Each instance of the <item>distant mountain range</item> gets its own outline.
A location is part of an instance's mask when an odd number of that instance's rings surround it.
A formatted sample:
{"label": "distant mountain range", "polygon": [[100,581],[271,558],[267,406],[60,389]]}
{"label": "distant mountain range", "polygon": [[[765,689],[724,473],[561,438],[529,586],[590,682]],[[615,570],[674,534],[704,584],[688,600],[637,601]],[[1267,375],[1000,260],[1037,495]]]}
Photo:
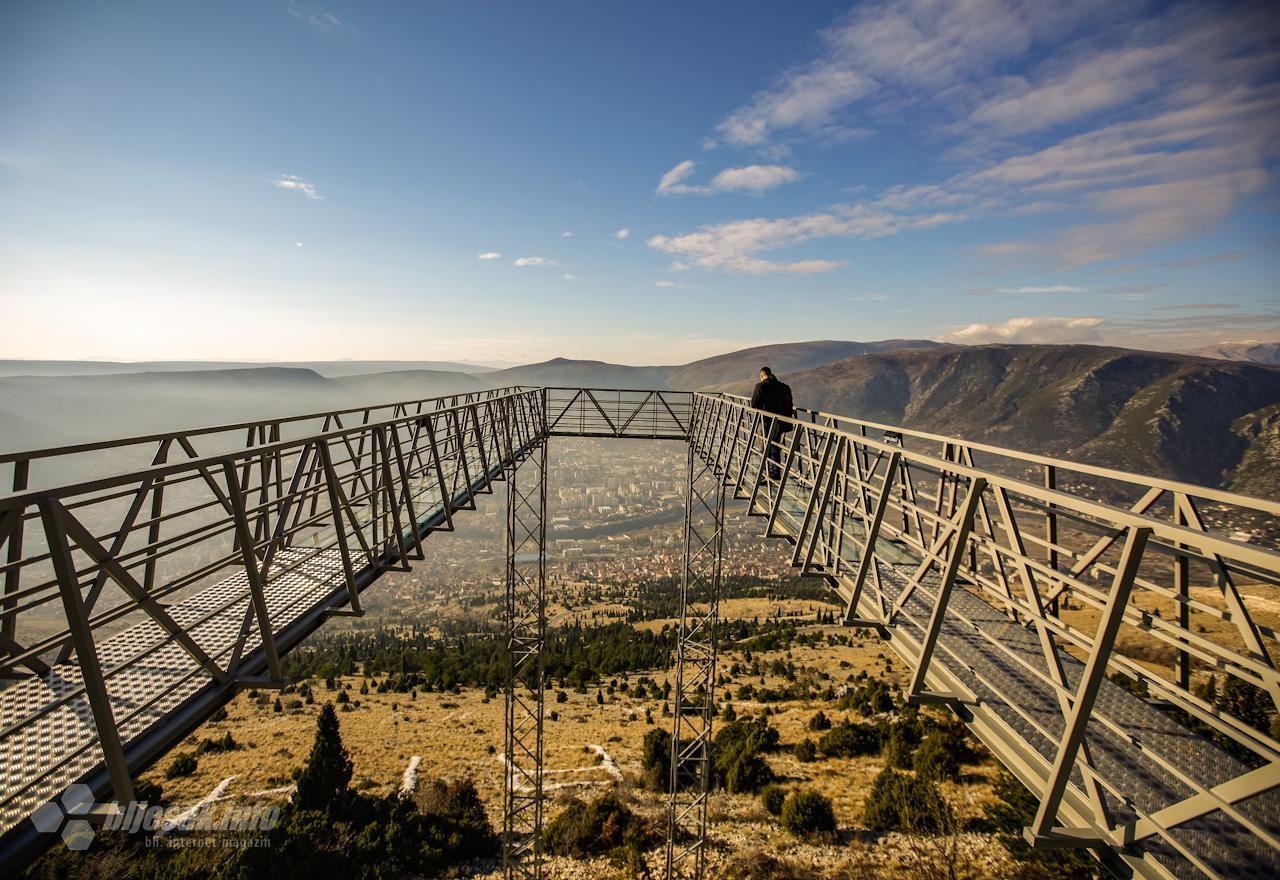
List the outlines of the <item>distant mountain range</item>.
{"label": "distant mountain range", "polygon": [[55,376],[125,374],[162,372],[223,372],[229,370],[271,367],[278,368],[311,370],[325,377],[334,377],[395,371],[425,370],[470,373],[483,373],[495,368],[474,364],[440,361],[363,361],[354,360],[294,362],[178,361],[126,362],[88,360],[65,361],[45,360],[0,360],[0,376]]}
{"label": "distant mountain range", "polygon": [[1280,365],[1280,342],[1243,342],[1239,343],[1222,343],[1197,349],[1186,353],[1200,356],[1221,359],[1247,361],[1271,365]]}
{"label": "distant mountain range", "polygon": [[[797,405],[861,418],[1137,472],[1226,488],[1261,497],[1275,497],[1280,485],[1280,368],[1181,355],[1079,345],[991,345],[883,352],[842,360],[788,376]],[[730,392],[749,394],[751,380],[728,386]]]}
{"label": "distant mountain range", "polygon": [[43,361],[24,376],[11,372],[31,362],[0,361],[0,450],[12,450],[436,396],[510,384],[713,390],[749,394],[759,367],[768,364],[792,386],[798,405],[990,443],[1267,496],[1280,492],[1280,367],[1232,360],[1078,345],[955,346],[924,340],[889,340],[877,342],[819,341],[760,346],[679,365],[638,367],[564,358],[488,372],[455,363],[350,361],[236,366],[204,363],[131,365]]}

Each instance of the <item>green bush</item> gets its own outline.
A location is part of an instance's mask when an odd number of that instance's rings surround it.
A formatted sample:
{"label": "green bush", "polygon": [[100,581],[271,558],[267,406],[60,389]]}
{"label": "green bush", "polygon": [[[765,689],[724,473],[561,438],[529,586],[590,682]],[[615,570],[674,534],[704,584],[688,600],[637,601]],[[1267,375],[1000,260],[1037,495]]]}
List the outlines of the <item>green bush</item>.
{"label": "green bush", "polygon": [[544,849],[550,854],[580,858],[607,853],[626,847],[646,848],[657,838],[648,826],[618,800],[613,791],[604,794],[589,804],[577,799],[572,800],[547,826],[543,836]]}
{"label": "green bush", "polygon": [[668,791],[670,787],[670,765],[671,735],[669,731],[656,727],[645,734],[642,746],[642,780],[645,787],[657,791]]}
{"label": "green bush", "polygon": [[878,753],[881,748],[880,732],[873,726],[868,724],[855,724],[846,722],[835,726],[821,737],[817,744],[817,751],[827,757],[852,757]]}
{"label": "green bush", "polygon": [[795,758],[802,763],[808,763],[816,760],[817,754],[816,745],[812,739],[806,738],[795,745],[793,753]]}
{"label": "green bush", "polygon": [[915,833],[936,833],[955,827],[955,816],[937,784],[928,778],[901,773],[887,767],[875,778],[872,789],[865,802],[864,821],[868,828],[877,831],[901,831]]}
{"label": "green bush", "polygon": [[753,793],[759,791],[776,778],[770,766],[757,752],[744,750],[738,754],[737,758],[724,775],[724,787],[731,793]]}
{"label": "green bush", "polygon": [[422,815],[438,819],[444,844],[444,850],[457,860],[467,860],[484,857],[495,851],[498,841],[473,781],[469,779],[447,781],[436,779],[419,787],[415,797],[417,808]]}
{"label": "green bush", "polygon": [[735,721],[723,727],[713,740],[712,757],[717,776],[716,782],[732,793],[754,793],[773,780],[775,775],[760,753],[776,749],[779,738],[778,732],[762,715]]}
{"label": "green bush", "polygon": [[890,729],[884,741],[884,749],[883,753],[888,765],[898,769],[912,769],[914,762],[914,755],[918,740],[914,741],[908,728],[901,724],[893,724]]}
{"label": "green bush", "polygon": [[835,831],[836,825],[832,802],[826,797],[815,791],[804,789],[793,792],[785,801],[781,813],[781,823],[784,829],[795,836],[800,837],[821,833],[830,833]]}
{"label": "green bush", "polygon": [[808,729],[815,732],[829,730],[833,724],[823,711],[819,710],[808,722]]}
{"label": "green bush", "polygon": [[787,793],[783,787],[775,784],[768,784],[761,791],[761,803],[769,814],[776,816],[781,814]]}
{"label": "green bush", "polygon": [[182,754],[175,757],[166,769],[165,774],[166,778],[172,779],[190,776],[196,772],[198,765],[196,757],[191,754]]}
{"label": "green bush", "polygon": [[958,782],[960,765],[952,743],[953,737],[944,731],[936,730],[928,735],[914,753],[913,766],[918,776],[937,781],[948,780]]}

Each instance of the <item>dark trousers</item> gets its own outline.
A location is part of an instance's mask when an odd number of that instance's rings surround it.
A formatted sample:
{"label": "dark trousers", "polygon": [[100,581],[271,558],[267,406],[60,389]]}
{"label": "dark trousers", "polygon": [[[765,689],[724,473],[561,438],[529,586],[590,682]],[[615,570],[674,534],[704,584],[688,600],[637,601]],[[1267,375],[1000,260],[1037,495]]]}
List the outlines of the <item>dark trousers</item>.
{"label": "dark trousers", "polygon": [[782,424],[776,420],[766,419],[764,424],[766,443],[766,457],[769,463],[769,473],[770,479],[777,480],[781,477],[781,450]]}

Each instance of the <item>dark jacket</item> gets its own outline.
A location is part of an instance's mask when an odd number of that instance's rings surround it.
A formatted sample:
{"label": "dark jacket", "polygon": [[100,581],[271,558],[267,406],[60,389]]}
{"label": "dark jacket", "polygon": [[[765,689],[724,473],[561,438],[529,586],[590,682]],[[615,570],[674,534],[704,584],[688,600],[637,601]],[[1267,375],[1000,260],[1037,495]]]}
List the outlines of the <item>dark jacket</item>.
{"label": "dark jacket", "polygon": [[[755,386],[751,400],[752,408],[787,417],[794,417],[794,409],[791,390],[788,385],[771,376]],[[766,432],[772,431],[773,419],[765,418],[763,426]],[[792,425],[785,423],[779,423],[780,431],[791,431]]]}

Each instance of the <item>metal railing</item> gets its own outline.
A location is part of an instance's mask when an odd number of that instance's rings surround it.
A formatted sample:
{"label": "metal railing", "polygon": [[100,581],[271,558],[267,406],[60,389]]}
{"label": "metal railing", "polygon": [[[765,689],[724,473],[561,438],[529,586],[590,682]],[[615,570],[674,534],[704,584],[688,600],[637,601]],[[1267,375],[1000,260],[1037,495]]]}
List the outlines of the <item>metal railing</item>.
{"label": "metal railing", "polygon": [[[544,395],[536,389],[503,391],[173,434],[5,457],[17,463],[123,448],[156,447],[156,463],[141,470],[0,495],[0,541],[5,547],[0,671],[10,682],[0,695],[0,831],[9,832],[33,809],[77,779],[129,801],[132,771],[145,765],[242,687],[282,685],[280,656],[333,613],[360,613],[359,592],[387,568],[406,567],[427,533],[453,528],[453,517],[546,437]],[[249,448],[204,456],[196,452],[190,438],[225,435],[246,430]],[[191,456],[188,460],[163,461],[176,446]],[[285,424],[309,434],[285,440]]]}
{"label": "metal railing", "polygon": [[[825,414],[802,412],[765,435],[766,415],[735,396],[697,394],[691,442],[775,533],[793,540],[793,564],[831,581],[845,602],[847,623],[878,628],[911,665],[910,698],[950,705],[1042,801],[1029,837],[1041,845],[1090,845],[1144,875],[1182,874],[1188,866],[1206,876],[1243,876],[1280,865],[1280,747],[1270,725],[1280,704],[1280,675],[1275,666],[1277,631],[1258,619],[1280,585],[1280,552],[1226,530],[1241,520],[1274,527],[1277,503]],[[1211,507],[1219,528],[1206,525],[1205,506]],[[775,461],[776,479],[770,476],[766,448]]]}
{"label": "metal railing", "polygon": [[846,623],[876,629],[909,664],[911,699],[948,705],[1043,802],[1029,835],[1039,845],[1088,845],[1114,866],[1145,876],[1273,876],[1280,868],[1280,747],[1267,723],[1276,718],[1280,681],[1275,665],[1280,574],[1279,503],[817,412],[776,420],[792,430],[765,435],[764,415],[734,396],[686,392],[518,388],[4,455],[15,491],[0,497],[0,676],[0,825],[7,856],[24,832],[20,820],[75,780],[127,800],[131,773],[153,760],[242,687],[280,684],[279,658],[334,613],[359,613],[359,592],[388,568],[405,566],[430,531],[453,528],[453,516],[555,435],[689,440],[698,460],[792,545],[792,562],[805,573],[826,578],[844,601]]}

